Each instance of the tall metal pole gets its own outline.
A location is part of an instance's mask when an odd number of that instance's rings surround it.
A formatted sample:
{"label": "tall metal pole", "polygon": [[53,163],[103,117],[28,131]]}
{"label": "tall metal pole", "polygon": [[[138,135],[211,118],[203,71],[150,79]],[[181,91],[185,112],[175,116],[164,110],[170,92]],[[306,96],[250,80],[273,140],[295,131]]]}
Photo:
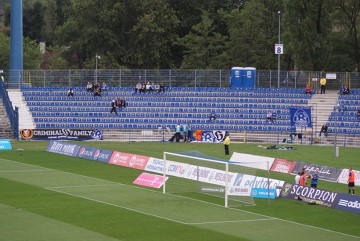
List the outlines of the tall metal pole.
{"label": "tall metal pole", "polygon": [[[281,44],[281,30],[280,21],[281,11],[278,11],[278,44]],[[280,54],[278,54],[278,83],[277,87],[280,88]]]}
{"label": "tall metal pole", "polygon": [[95,58],[96,58],[95,74],[95,83],[97,83],[97,79],[98,67],[98,59],[102,58],[100,56],[96,54]]}

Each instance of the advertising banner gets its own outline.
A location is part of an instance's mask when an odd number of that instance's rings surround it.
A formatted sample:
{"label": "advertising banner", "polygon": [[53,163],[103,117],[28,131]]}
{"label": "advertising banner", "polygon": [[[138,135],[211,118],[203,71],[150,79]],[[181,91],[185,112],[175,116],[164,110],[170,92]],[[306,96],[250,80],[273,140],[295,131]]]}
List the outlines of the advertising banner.
{"label": "advertising banner", "polygon": [[305,168],[307,175],[313,174],[317,169],[319,177],[321,179],[322,179],[336,182],[338,179],[342,171],[342,169],[325,166],[318,165],[309,163],[301,162],[297,162],[292,172],[292,173],[297,174],[297,172],[301,172],[303,168]]}
{"label": "advertising banner", "polygon": [[228,135],[228,131],[223,131],[217,130],[211,131],[195,130],[193,133],[194,138],[195,136],[195,141],[200,142],[204,142],[219,143],[223,142],[225,139],[227,133]]}
{"label": "advertising banner", "polygon": [[74,140],[78,141],[85,140],[89,140],[96,139],[101,140],[103,139],[103,135],[101,130],[97,129],[92,130],[88,129],[87,130],[81,129],[24,129],[20,130],[20,136],[22,140]]}
{"label": "advertising banner", "polygon": [[[339,174],[338,182],[341,183],[347,184],[348,179],[349,175],[349,170],[347,169],[343,169],[340,175]],[[355,186],[360,186],[360,171],[356,170],[352,170],[355,172]]]}
{"label": "advertising banner", "polygon": [[164,163],[163,159],[161,159],[150,157],[150,158],[144,170],[147,171],[158,173],[163,173],[164,169]]}
{"label": "advertising banner", "polygon": [[341,210],[350,212],[358,214],[360,214],[360,197],[358,196],[351,195],[345,194],[340,193],[335,208]]}
{"label": "advertising banner", "polygon": [[79,151],[80,147],[80,146],[73,144],[72,144],[65,142],[54,141],[50,141],[46,151],[55,153],[60,154],[76,157]]}
{"label": "advertising banner", "polygon": [[108,150],[101,150],[103,149],[99,150],[99,152],[95,152],[94,157],[95,157],[97,161],[105,163],[108,163],[112,154],[112,151]]}
{"label": "advertising banner", "polygon": [[137,155],[129,153],[125,153],[116,151],[114,151],[111,156],[109,162],[110,164],[122,166],[132,168],[143,170],[144,170],[149,160],[149,157],[145,156]]}
{"label": "advertising banner", "polygon": [[[141,173],[136,179],[133,183],[137,185],[145,186],[155,188],[161,188],[164,183],[164,177],[159,175],[152,174],[146,173]],[[166,180],[168,180],[168,177],[166,177]]]}
{"label": "advertising banner", "polygon": [[338,193],[326,190],[318,189],[306,186],[295,185],[287,183],[286,183],[281,193],[281,196],[287,199],[296,200],[299,198],[303,201],[310,203],[314,203],[323,206],[327,207],[334,208],[338,199]]}
{"label": "advertising banner", "polygon": [[311,108],[307,107],[290,107],[291,126],[302,127],[307,127],[312,128],[311,115]]}
{"label": "advertising banner", "polygon": [[287,160],[279,159],[275,159],[275,160],[272,165],[270,170],[273,171],[284,173],[290,174],[294,168],[296,164],[296,162],[291,162]]}
{"label": "advertising banner", "polygon": [[12,145],[11,144],[10,139],[0,139],[0,150],[10,150],[12,149]]}
{"label": "advertising banner", "polygon": [[275,199],[276,197],[276,189],[272,189],[258,188],[253,188],[251,192],[251,197],[258,198],[263,198],[268,199],[266,198]]}
{"label": "advertising banner", "polygon": [[275,158],[253,155],[234,152],[229,161],[233,164],[238,165],[245,166],[253,168],[265,170],[269,170],[273,163],[275,159]]}
{"label": "advertising banner", "polygon": [[79,152],[78,153],[78,157],[90,160],[97,160],[98,157],[101,151],[101,149],[99,148],[90,147],[84,146],[80,146]]}
{"label": "advertising banner", "polygon": [[[232,180],[231,186],[237,187],[254,188],[276,189],[277,187],[281,187],[284,186],[285,182],[283,181],[269,178],[253,176],[252,175],[242,174],[237,173]],[[277,189],[277,195],[278,197],[280,194],[280,190]]]}

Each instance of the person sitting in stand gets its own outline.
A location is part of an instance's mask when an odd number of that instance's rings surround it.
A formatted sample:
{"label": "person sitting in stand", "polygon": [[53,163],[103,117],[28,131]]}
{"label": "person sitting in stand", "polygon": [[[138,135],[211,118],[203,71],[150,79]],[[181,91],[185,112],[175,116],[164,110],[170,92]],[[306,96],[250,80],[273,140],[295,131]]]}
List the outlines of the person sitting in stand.
{"label": "person sitting in stand", "polygon": [[343,85],[342,90],[341,88],[341,93],[345,95],[346,94],[350,94],[350,91],[348,86],[347,85]]}
{"label": "person sitting in stand", "polygon": [[141,90],[142,86],[141,82],[138,82],[135,87],[135,93],[141,93]]}
{"label": "person sitting in stand", "polygon": [[121,109],[126,107],[126,102],[123,96],[121,99],[118,99],[118,106],[120,110],[121,110]]}
{"label": "person sitting in stand", "polygon": [[164,94],[165,90],[165,87],[163,83],[160,83],[160,87],[159,92],[163,92]]}
{"label": "person sitting in stand", "polygon": [[105,82],[103,81],[101,85],[101,92],[106,91],[108,88]]}
{"label": "person sitting in stand", "polygon": [[151,86],[150,82],[147,82],[146,87],[146,92],[149,92],[147,93],[151,92]]}
{"label": "person sitting in stand", "polygon": [[357,117],[359,117],[360,119],[360,106],[357,110]]}
{"label": "person sitting in stand", "polygon": [[93,92],[93,86],[91,82],[88,82],[86,88],[88,93]]}
{"label": "person sitting in stand", "polygon": [[326,138],[328,134],[327,135],[328,127],[326,124],[326,123],[322,125],[319,135],[321,138],[321,135],[323,132]]}
{"label": "person sitting in stand", "polygon": [[209,118],[211,122],[214,122],[216,119],[216,115],[214,111],[212,111]]}
{"label": "person sitting in stand", "polygon": [[101,97],[101,88],[99,87],[97,87],[94,92],[94,97],[97,96]]}
{"label": "person sitting in stand", "polygon": [[67,93],[67,96],[70,97],[74,97],[74,93],[72,88],[70,88]]}
{"label": "person sitting in stand", "polygon": [[312,87],[310,85],[306,85],[305,90],[305,94],[312,94]]}

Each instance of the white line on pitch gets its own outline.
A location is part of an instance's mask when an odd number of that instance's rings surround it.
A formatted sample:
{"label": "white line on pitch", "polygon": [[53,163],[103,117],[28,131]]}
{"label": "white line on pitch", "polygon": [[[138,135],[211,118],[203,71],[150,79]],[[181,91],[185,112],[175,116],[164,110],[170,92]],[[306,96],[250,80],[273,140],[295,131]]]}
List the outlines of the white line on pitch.
{"label": "white line on pitch", "polygon": [[131,211],[146,215],[151,216],[162,219],[178,223],[182,224],[186,224],[186,223],[176,220],[164,217],[149,213],[141,211],[127,207],[111,203],[95,199],[79,195],[77,195],[61,191],[55,189],[45,188],[48,190],[54,191],[60,193],[76,197],[81,198],[92,201],[107,205],[108,205],[120,208]]}
{"label": "white line on pitch", "polygon": [[[238,209],[228,208],[235,211],[242,212],[267,218],[271,218],[277,220],[297,225],[315,229],[324,231],[349,237],[360,239],[360,237],[358,236],[348,234],[335,231],[319,227],[313,226],[306,224],[296,222],[284,219],[272,217],[267,215],[260,214],[248,211]],[[2,160],[19,164],[27,165],[35,167],[42,168],[53,171],[65,173],[77,176],[85,177],[91,179],[105,181],[109,183],[116,183],[116,182],[106,180],[98,178],[86,176],[84,175],[62,171],[54,169],[47,168],[30,164],[18,162],[16,161],[0,158],[0,160]],[[149,191],[154,192],[158,192],[152,190],[134,186],[120,183],[118,183],[117,184],[130,187]],[[205,203],[205,201],[186,197],[178,196],[176,196],[182,198],[189,199]],[[216,204],[210,203],[206,203],[211,205],[224,207],[224,206]],[[178,222],[170,219],[166,219],[171,221]],[[92,199],[86,198],[87,199],[91,200]],[[109,204],[115,206],[117,205]],[[52,191],[56,191],[58,190],[54,190]],[[167,195],[171,195],[173,194],[169,194]],[[95,201],[97,200],[92,200]],[[102,201],[97,201],[100,202]],[[187,223],[182,223],[185,224]]]}
{"label": "white line on pitch", "polygon": [[197,225],[214,224],[229,223],[246,222],[252,222],[263,221],[278,220],[275,218],[268,218],[266,219],[255,219],[239,220],[223,221],[204,222],[192,223],[187,223],[185,224],[192,225]]}

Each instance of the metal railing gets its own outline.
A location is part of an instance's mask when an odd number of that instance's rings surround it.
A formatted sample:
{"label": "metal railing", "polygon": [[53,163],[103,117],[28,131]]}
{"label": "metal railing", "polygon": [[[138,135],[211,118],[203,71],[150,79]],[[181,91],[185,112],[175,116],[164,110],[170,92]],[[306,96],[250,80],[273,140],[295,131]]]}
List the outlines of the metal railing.
{"label": "metal railing", "polygon": [[[134,87],[138,81],[161,83],[168,87],[230,87],[230,70],[196,70],[174,69],[150,70],[142,69],[138,70],[134,69],[91,69],[89,70],[26,70],[20,71],[4,72],[5,82],[8,88],[19,88],[23,86],[44,87],[85,87],[88,82],[105,82],[110,87]],[[280,78],[278,78],[278,70],[256,70],[254,82],[256,88],[304,88],[309,82],[313,88],[319,90],[319,79],[325,73],[312,71],[280,71]],[[331,74],[335,79],[328,79],[327,85],[329,89],[339,89],[343,84],[347,84],[351,88],[360,88],[360,73],[356,72],[348,73],[341,72]]]}
{"label": "metal railing", "polygon": [[9,119],[11,127],[11,130],[15,138],[18,139],[19,137],[19,119],[18,110],[17,108],[13,109],[12,104],[10,100],[4,84],[1,80],[0,82],[0,95],[3,100],[4,105],[6,110],[7,115]]}

